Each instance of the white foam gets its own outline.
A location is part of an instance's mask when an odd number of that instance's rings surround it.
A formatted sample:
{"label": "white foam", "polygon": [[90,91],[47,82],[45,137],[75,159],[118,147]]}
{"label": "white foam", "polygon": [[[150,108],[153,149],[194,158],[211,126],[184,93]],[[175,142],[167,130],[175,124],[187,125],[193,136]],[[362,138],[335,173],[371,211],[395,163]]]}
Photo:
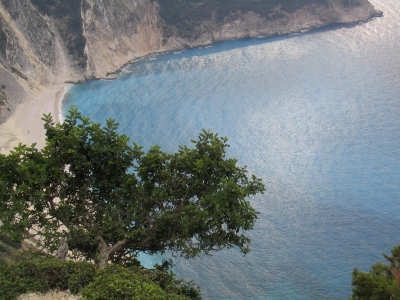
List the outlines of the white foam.
{"label": "white foam", "polygon": [[70,84],[66,86],[65,86],[63,90],[63,92],[59,100],[58,105],[58,116],[59,122],[61,125],[64,121],[65,120],[62,112],[62,104],[64,100],[66,94],[70,89],[70,88],[74,85]]}
{"label": "white foam", "polygon": [[[133,73],[131,72],[133,71],[128,68],[132,65],[130,64],[128,64],[128,65],[121,69],[121,73],[125,74],[128,73]],[[136,61],[140,61],[142,59],[139,59]]]}
{"label": "white foam", "polygon": [[147,60],[155,60],[157,58],[158,54],[152,54],[148,56],[147,55]]}

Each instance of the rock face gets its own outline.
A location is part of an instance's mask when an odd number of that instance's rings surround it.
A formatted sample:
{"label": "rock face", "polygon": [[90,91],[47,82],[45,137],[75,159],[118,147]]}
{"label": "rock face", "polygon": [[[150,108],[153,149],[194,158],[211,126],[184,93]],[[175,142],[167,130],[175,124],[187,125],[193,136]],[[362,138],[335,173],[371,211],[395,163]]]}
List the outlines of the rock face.
{"label": "rock face", "polygon": [[94,77],[106,77],[108,72],[113,72],[128,62],[151,53],[165,50],[162,45],[163,36],[161,26],[161,22],[156,3],[146,0],[119,0],[115,1],[99,0],[87,0],[82,13],[84,25],[84,35],[86,39],[86,45],[85,52],[87,56],[87,66],[85,72],[85,76],[89,78]]}
{"label": "rock face", "polygon": [[0,121],[4,121],[9,116],[19,103],[30,100],[41,93],[44,87],[69,80],[80,80],[83,76],[83,70],[80,70],[68,54],[64,43],[55,27],[52,19],[39,13],[29,0],[12,0],[6,1],[2,0],[0,7],[0,36],[3,36],[2,43],[0,47],[0,85],[4,85],[5,99],[2,106],[0,105]]}
{"label": "rock face", "polygon": [[247,37],[287,34],[316,26],[321,26],[334,23],[348,23],[366,21],[377,16],[381,16],[382,12],[378,11],[366,0],[359,0],[353,5],[348,5],[348,1],[336,0],[327,0],[326,5],[316,4],[309,4],[296,11],[289,13],[276,9],[280,17],[267,19],[255,12],[235,13],[221,21],[211,19],[199,25],[203,28],[202,33],[197,36],[184,37],[167,26],[159,14],[160,7],[156,0],[81,0],[79,20],[83,23],[81,30],[84,40],[84,55],[78,59],[76,54],[71,52],[71,43],[65,37],[71,22],[62,23],[62,18],[56,18],[50,14],[46,14],[34,5],[35,0],[0,0],[0,85],[5,85],[0,103],[0,122],[5,120],[19,103],[37,97],[46,87],[68,81],[75,82],[93,78],[104,78],[136,59],[157,52],[169,51],[209,44],[214,41]]}

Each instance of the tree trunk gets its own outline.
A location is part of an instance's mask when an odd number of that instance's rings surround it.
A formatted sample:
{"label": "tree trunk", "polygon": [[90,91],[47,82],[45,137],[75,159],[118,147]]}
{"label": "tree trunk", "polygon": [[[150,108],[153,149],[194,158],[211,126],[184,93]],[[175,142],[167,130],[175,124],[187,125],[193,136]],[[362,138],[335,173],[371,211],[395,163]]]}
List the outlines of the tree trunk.
{"label": "tree trunk", "polygon": [[65,261],[68,254],[68,248],[67,239],[65,238],[61,238],[60,241],[60,245],[55,256],[55,257],[61,259],[59,260]]}
{"label": "tree trunk", "polygon": [[98,246],[99,252],[99,260],[97,264],[98,268],[101,269],[108,263],[110,255],[111,255],[122,248],[126,243],[126,239],[117,242],[114,246],[110,246],[106,243],[102,237],[97,237],[98,242],[99,242]]}

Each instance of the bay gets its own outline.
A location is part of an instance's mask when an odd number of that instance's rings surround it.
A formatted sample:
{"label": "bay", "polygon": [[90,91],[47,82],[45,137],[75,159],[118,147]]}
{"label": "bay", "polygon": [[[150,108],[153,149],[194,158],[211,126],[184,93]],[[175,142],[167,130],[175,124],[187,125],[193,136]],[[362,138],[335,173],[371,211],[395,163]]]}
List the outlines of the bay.
{"label": "bay", "polygon": [[[109,116],[120,123],[119,131],[145,147],[159,143],[165,151],[176,151],[181,144],[188,144],[204,128],[229,138],[229,156],[238,158],[241,165],[246,165],[250,171],[263,179],[267,189],[265,194],[251,199],[252,204],[261,214],[255,228],[249,235],[252,239],[251,252],[245,257],[235,250],[224,250],[211,257],[201,257],[187,261],[183,259],[173,268],[177,274],[200,285],[205,299],[347,299],[351,294],[351,271],[355,266],[365,271],[400,241],[400,67],[400,3],[395,0],[371,0],[377,9],[384,11],[384,17],[356,26],[329,26],[290,36],[219,42],[210,47],[160,55],[153,59],[141,61],[129,66],[113,81],[92,81],[73,86],[65,97],[62,107],[64,116],[71,105],[76,105],[83,114],[103,123]],[[147,263],[157,262],[158,257],[145,257]]]}

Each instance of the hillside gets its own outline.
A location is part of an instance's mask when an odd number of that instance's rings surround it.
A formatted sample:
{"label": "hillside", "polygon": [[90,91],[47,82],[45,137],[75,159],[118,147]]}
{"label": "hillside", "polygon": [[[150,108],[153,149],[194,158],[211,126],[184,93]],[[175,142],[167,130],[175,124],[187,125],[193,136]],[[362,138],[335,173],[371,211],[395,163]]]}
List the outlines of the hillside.
{"label": "hillside", "polygon": [[174,0],[72,0],[68,1],[56,0],[0,0],[0,85],[6,87],[1,89],[0,102],[0,122],[6,120],[19,104],[40,97],[48,87],[65,82],[77,82],[94,78],[104,78],[110,76],[126,64],[149,54],[207,45],[215,41],[251,37],[288,34],[313,27],[336,23],[351,23],[368,20],[381,14],[366,0]]}
{"label": "hillside", "polygon": [[234,21],[239,15],[251,12],[255,12],[268,21],[276,20],[282,17],[287,13],[293,13],[297,10],[312,4],[317,5],[319,4],[328,7],[328,0],[266,0],[262,1],[252,0],[197,0],[191,1],[169,0],[158,0],[160,16],[164,22],[164,35],[168,37],[174,35],[189,38],[196,38],[207,32],[207,26],[203,26],[210,22],[221,25],[230,21]]}

